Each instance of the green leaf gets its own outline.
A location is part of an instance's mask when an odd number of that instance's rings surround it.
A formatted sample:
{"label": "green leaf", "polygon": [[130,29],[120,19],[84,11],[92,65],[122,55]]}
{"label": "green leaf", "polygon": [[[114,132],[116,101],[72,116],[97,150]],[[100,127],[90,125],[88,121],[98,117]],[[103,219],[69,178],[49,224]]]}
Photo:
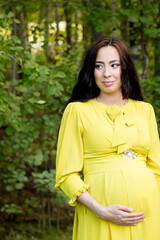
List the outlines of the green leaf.
{"label": "green leaf", "polygon": [[36,82],[40,83],[44,83],[46,79],[46,75],[45,77],[40,77],[36,78]]}
{"label": "green leaf", "polygon": [[23,83],[25,84],[22,84],[26,87],[30,87],[33,86],[34,82],[30,80],[27,81]]}
{"label": "green leaf", "polygon": [[0,14],[0,19],[4,19],[6,17],[2,14]]}
{"label": "green leaf", "polygon": [[34,92],[34,96],[39,97],[40,95],[40,93],[38,92]]}
{"label": "green leaf", "polygon": [[56,90],[54,86],[49,86],[46,90],[45,92],[47,96],[51,96],[56,94]]}
{"label": "green leaf", "polygon": [[16,205],[17,204],[11,203],[13,204],[5,204],[5,207],[6,213],[11,214],[21,214],[23,211],[21,207]]}
{"label": "green leaf", "polygon": [[24,70],[25,75],[31,75],[31,69],[27,68],[25,69]]}
{"label": "green leaf", "polygon": [[29,77],[30,80],[35,80],[37,78],[38,74],[36,73],[32,73]]}
{"label": "green leaf", "polygon": [[8,136],[9,136],[13,135],[15,131],[14,128],[10,127],[9,127],[5,130]]}
{"label": "green leaf", "polygon": [[20,45],[21,42],[18,38],[17,36],[13,35],[12,38],[13,39],[15,43],[19,43]]}
{"label": "green leaf", "polygon": [[22,183],[16,183],[15,186],[16,189],[19,190],[23,188],[24,184]]}
{"label": "green leaf", "polygon": [[12,18],[14,15],[14,13],[13,12],[9,12],[8,14],[8,18]]}
{"label": "green leaf", "polygon": [[15,47],[10,47],[10,50],[16,51],[20,51],[24,50],[24,48],[19,46]]}
{"label": "green leaf", "polygon": [[62,95],[62,93],[64,89],[62,85],[57,81],[53,81],[55,82],[52,82],[52,86],[47,87],[46,91],[45,92],[47,96],[52,96],[53,95],[57,97]]}
{"label": "green leaf", "polygon": [[37,103],[40,104],[45,104],[47,102],[44,100],[38,100]]}
{"label": "green leaf", "polygon": [[7,185],[6,188],[7,191],[11,192],[13,189],[13,187],[11,185]]}
{"label": "green leaf", "polygon": [[27,92],[27,88],[26,87],[21,85],[22,86],[17,86],[16,89],[18,91],[25,93]]}
{"label": "green leaf", "polygon": [[14,21],[15,23],[20,24],[21,23],[18,19],[14,19]]}
{"label": "green leaf", "polygon": [[46,74],[44,70],[41,70],[40,73],[41,78],[42,77],[46,75]]}
{"label": "green leaf", "polygon": [[152,16],[149,16],[145,17],[147,16],[143,16],[139,18],[141,22],[146,23],[152,22],[153,19]]}
{"label": "green leaf", "polygon": [[45,55],[41,55],[43,54],[39,55],[36,57],[36,61],[40,63],[44,63],[46,60],[46,59]]}
{"label": "green leaf", "polygon": [[35,156],[35,160],[34,165],[36,166],[40,166],[42,164],[43,160],[43,154],[41,150],[38,150],[36,155]]}
{"label": "green leaf", "polygon": [[61,71],[57,73],[56,76],[57,77],[61,78],[65,78],[66,76],[65,72],[61,72]]}

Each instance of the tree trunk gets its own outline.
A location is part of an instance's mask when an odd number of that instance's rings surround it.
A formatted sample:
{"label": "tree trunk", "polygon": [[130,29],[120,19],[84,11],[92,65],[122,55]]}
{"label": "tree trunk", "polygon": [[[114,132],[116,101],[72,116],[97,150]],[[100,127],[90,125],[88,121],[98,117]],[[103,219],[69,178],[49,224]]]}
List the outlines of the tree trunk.
{"label": "tree trunk", "polygon": [[[98,31],[96,30],[96,26],[93,22],[92,20],[91,27],[91,42],[93,42],[99,38],[101,38],[103,35],[103,31]],[[100,3],[98,0],[90,0],[91,4],[92,2],[93,7],[97,8],[97,9],[102,7],[101,1]]]}
{"label": "tree trunk", "polygon": [[72,26],[71,18],[72,14],[71,7],[69,4],[69,0],[64,0],[64,12],[66,23],[66,41],[70,46],[72,42],[71,41],[71,24]]}
{"label": "tree trunk", "polygon": [[21,10],[18,15],[19,15],[20,25],[20,35],[23,46],[26,51],[28,48],[28,29],[27,24],[25,20],[25,13]]}
{"label": "tree trunk", "polygon": [[74,36],[76,43],[78,40],[78,24],[77,19],[78,21],[77,11],[75,11],[74,17],[75,27]]}
{"label": "tree trunk", "polygon": [[52,225],[51,220],[51,210],[50,197],[50,193],[48,190],[47,195],[47,209],[48,215],[47,213],[48,217],[48,224],[50,230]]}
{"label": "tree trunk", "polygon": [[81,14],[81,18],[82,32],[82,38],[85,50],[86,48],[87,50],[89,43],[90,45],[90,40],[91,30],[90,25],[88,23],[88,19],[86,19],[86,17],[88,13],[89,9],[88,10],[88,5],[86,1],[82,1],[83,12],[82,10]]}
{"label": "tree trunk", "polygon": [[113,37],[117,37],[117,32],[116,17],[116,0],[112,0],[112,31]]}
{"label": "tree trunk", "polygon": [[[121,37],[125,42],[129,42],[129,30],[128,28],[129,24],[128,20],[128,16],[123,16],[123,19],[121,21]],[[121,7],[124,11],[126,8],[126,0],[121,0]]]}
{"label": "tree trunk", "polygon": [[[154,75],[156,76],[160,76],[160,66],[159,68],[160,60],[160,40],[158,37],[155,41],[155,52],[154,54],[155,58],[154,71]],[[157,28],[160,29],[160,18],[158,17],[157,18]],[[159,10],[157,16],[158,16],[160,16],[160,5],[159,3],[159,8],[158,8]]]}
{"label": "tree trunk", "polygon": [[[144,35],[144,29],[145,25],[142,21],[140,29],[141,34],[140,45],[141,43],[141,48],[143,59],[143,66],[142,75],[142,79],[147,79],[148,77],[149,60],[148,45],[148,41]],[[141,16],[145,15],[143,13],[143,7],[142,9],[140,12],[140,16]],[[143,0],[141,0],[141,5],[143,6]]]}
{"label": "tree trunk", "polygon": [[56,0],[54,4],[55,12],[55,16],[56,30],[55,37],[56,35],[56,46],[58,42],[59,32],[59,14],[58,10],[59,8],[59,4],[58,0]]}
{"label": "tree trunk", "polygon": [[[15,89],[13,84],[12,83],[15,78],[16,80],[16,65],[17,65],[14,61],[11,66],[11,91],[14,95],[15,93]],[[14,36],[12,35],[17,35],[17,27],[15,22],[13,20],[12,27],[13,27],[11,35]],[[12,6],[12,10],[15,16],[15,10]]]}
{"label": "tree trunk", "polygon": [[[59,10],[58,12],[59,8],[59,4],[58,0],[56,0],[54,4],[55,14],[55,20],[56,26],[55,41],[55,46],[59,45],[58,44],[59,30]],[[56,56],[58,54],[58,50],[56,48],[55,53]]]}
{"label": "tree trunk", "polygon": [[[26,20],[26,15],[24,11],[23,10],[23,6],[22,9],[16,13],[16,17],[20,22],[20,24],[17,24],[17,32],[16,34],[19,39],[21,39],[22,45],[24,49],[24,50],[28,50],[29,49],[28,40],[28,28]],[[20,65],[17,65],[17,79],[23,79],[23,75],[24,75]]]}
{"label": "tree trunk", "polygon": [[47,59],[50,59],[50,55],[49,44],[49,29],[50,13],[50,5],[48,1],[49,0],[45,1],[44,17],[45,21],[44,22],[44,52]]}

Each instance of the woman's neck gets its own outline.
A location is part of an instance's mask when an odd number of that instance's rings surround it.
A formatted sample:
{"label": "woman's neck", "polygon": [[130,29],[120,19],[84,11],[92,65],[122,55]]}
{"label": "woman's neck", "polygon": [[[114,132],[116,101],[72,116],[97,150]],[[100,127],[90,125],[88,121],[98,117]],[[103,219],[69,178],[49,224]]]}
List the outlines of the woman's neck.
{"label": "woman's neck", "polygon": [[127,100],[125,99],[123,99],[122,93],[113,95],[114,94],[110,94],[100,93],[98,97],[95,99],[99,102],[110,106],[110,105],[114,105],[115,104],[119,106],[122,106],[126,104]]}

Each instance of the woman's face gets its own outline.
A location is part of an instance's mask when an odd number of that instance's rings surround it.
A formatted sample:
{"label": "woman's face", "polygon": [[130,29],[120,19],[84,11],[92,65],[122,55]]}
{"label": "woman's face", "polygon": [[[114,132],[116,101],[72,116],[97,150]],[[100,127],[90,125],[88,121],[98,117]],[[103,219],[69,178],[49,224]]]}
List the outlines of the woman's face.
{"label": "woman's face", "polygon": [[100,93],[111,94],[116,94],[122,93],[121,85],[122,87],[121,78],[121,71],[120,58],[119,53],[115,47],[111,46],[107,46],[99,49],[97,54],[94,71],[94,75],[96,83],[100,90]]}

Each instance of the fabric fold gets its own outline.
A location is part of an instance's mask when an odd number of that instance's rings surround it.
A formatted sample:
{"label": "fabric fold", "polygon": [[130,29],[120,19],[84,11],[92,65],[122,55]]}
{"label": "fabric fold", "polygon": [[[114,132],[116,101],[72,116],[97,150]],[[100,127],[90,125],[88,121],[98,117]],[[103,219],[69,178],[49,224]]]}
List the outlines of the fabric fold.
{"label": "fabric fold", "polygon": [[127,142],[127,136],[123,133],[126,131],[126,127],[129,127],[134,125],[134,123],[132,119],[130,119],[129,114],[128,112],[123,109],[123,107],[120,107],[116,105],[112,105],[107,107],[106,112],[108,116],[113,123],[113,131],[112,144],[112,148],[116,147],[118,148],[117,152],[120,153],[121,153],[128,149],[132,147],[132,145]]}

